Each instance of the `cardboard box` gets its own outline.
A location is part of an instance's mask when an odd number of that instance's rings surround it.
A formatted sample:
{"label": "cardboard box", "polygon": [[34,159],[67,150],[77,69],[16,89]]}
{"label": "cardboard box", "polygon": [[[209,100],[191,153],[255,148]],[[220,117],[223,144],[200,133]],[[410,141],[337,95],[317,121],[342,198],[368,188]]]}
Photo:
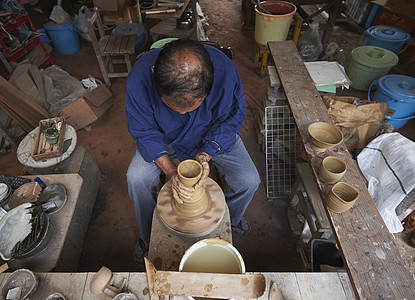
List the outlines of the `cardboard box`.
{"label": "cardboard box", "polygon": [[91,124],[100,118],[113,104],[113,94],[109,91],[105,85],[102,85],[89,92],[83,96],[60,111],[59,115],[65,118],[67,124],[71,125],[77,130],[81,129]]}
{"label": "cardboard box", "polygon": [[384,7],[380,12],[376,20],[373,25],[385,25],[394,26],[402,29],[409,33],[413,32],[415,29],[415,20],[404,16],[397,13],[389,9]]}
{"label": "cardboard box", "polygon": [[415,20],[415,0],[375,0],[371,2],[388,8],[402,15],[410,18]]}
{"label": "cardboard box", "polygon": [[99,11],[118,11],[118,1],[116,0],[93,0],[93,3],[95,7],[97,7]]}

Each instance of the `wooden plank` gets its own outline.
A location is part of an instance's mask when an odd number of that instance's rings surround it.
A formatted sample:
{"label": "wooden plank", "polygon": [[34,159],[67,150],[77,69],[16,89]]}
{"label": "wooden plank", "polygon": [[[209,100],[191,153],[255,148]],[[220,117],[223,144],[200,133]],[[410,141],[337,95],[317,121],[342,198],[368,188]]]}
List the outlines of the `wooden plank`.
{"label": "wooden plank", "polygon": [[[148,18],[162,19],[173,18],[177,19],[180,17],[187,6],[189,4],[190,0],[185,0],[183,2],[184,5],[180,8],[175,10],[177,11],[173,13],[166,13],[150,14],[146,14],[145,17]],[[156,6],[155,8],[146,10],[141,10],[141,11],[144,15],[146,11],[155,11],[163,9],[165,9],[165,7],[158,7]],[[191,0],[193,2],[196,0]]]}
{"label": "wooden plank", "polygon": [[249,298],[254,299],[263,296],[266,289],[266,278],[261,274],[230,274],[208,273],[176,272],[168,271],[157,271],[154,278],[154,292],[159,295],[182,296],[204,297],[213,298],[237,298],[235,299]]}
{"label": "wooden plank", "polygon": [[46,108],[42,99],[41,98],[39,91],[36,86],[32,79],[30,77],[28,73],[22,73],[15,81],[15,86],[21,91],[24,93],[34,101],[40,106],[46,109]]}
{"label": "wooden plank", "polygon": [[49,113],[43,108],[36,103],[25,94],[18,89],[5,79],[2,77],[0,77],[0,88],[4,91],[6,91],[11,95],[17,100],[20,101],[29,107],[35,112],[44,118],[49,118]]}
{"label": "wooden plank", "polygon": [[147,281],[146,273],[130,273],[128,282],[127,286],[127,290],[130,292],[135,294],[140,299],[148,300],[150,299]]}
{"label": "wooden plank", "polygon": [[319,228],[331,228],[326,213],[323,203],[321,198],[315,181],[310,167],[307,163],[297,163],[296,166],[304,188],[307,194],[319,225]]}
{"label": "wooden plank", "polygon": [[[265,276],[267,283],[267,291],[259,300],[268,300],[270,283],[275,282],[285,299],[313,300],[314,299],[343,299],[344,294],[349,295],[347,299],[355,299],[353,294],[347,294],[347,290],[338,288],[342,285],[351,285],[345,273],[343,278],[339,278],[341,273],[293,273],[285,272],[283,273],[261,273]],[[97,295],[90,294],[90,282],[92,278],[96,273],[53,273],[35,273],[39,280],[39,286],[37,291],[30,299],[44,299],[53,292],[59,292],[68,299],[99,300],[111,299],[107,295],[103,294]],[[114,273],[117,280],[127,279],[128,282],[126,290],[137,295],[139,299],[145,300],[149,300],[149,293],[146,275],[143,271],[135,273]],[[0,286],[4,285],[5,281],[12,273],[4,273],[0,275]],[[325,298],[321,295],[331,295],[333,298]],[[319,279],[325,284],[318,284]],[[315,292],[316,288],[320,288],[317,294]],[[175,299],[186,299],[181,297]],[[310,290],[314,291],[310,294]]]}
{"label": "wooden plank", "polygon": [[40,70],[35,66],[32,65],[29,70],[29,72],[35,83],[37,87],[41,98],[44,104],[44,108],[45,106],[46,108],[50,105],[47,102],[47,98],[44,80]]}
{"label": "wooden plank", "polygon": [[338,275],[343,287],[343,289],[348,300],[349,299],[356,299],[353,288],[350,282],[349,278],[347,274],[343,272],[339,272]]}
{"label": "wooden plank", "polygon": [[137,36],[128,36],[127,39],[127,46],[125,48],[125,53],[131,54],[131,55],[135,53],[135,47],[137,40]]}
{"label": "wooden plank", "polygon": [[31,64],[29,63],[22,63],[18,65],[11,76],[9,80],[10,83],[14,84],[16,79],[22,74],[27,73],[31,66]]}
{"label": "wooden plank", "polygon": [[30,298],[37,299],[46,299],[50,295],[54,293],[59,293],[65,297],[65,299],[82,299],[83,295],[83,287],[85,286],[87,275],[87,273],[36,273],[36,276],[44,277],[40,281],[41,283],[38,288],[35,294]]}
{"label": "wooden plank", "polygon": [[22,121],[35,127],[38,123],[40,119],[41,119],[39,115],[33,114],[33,112],[28,111],[27,107],[25,107],[23,103],[16,102],[12,100],[10,100],[11,95],[6,92],[8,91],[2,90],[0,88],[0,104],[6,109],[11,112],[15,115],[17,119],[22,120]]}
{"label": "wooden plank", "polygon": [[34,129],[37,126],[34,124],[32,124],[26,121],[28,120],[21,117],[21,116],[11,109],[6,105],[0,101],[0,108],[3,110],[14,120],[26,131],[28,132]]}
{"label": "wooden plank", "polygon": [[[267,286],[270,287],[273,282],[275,282],[278,288],[285,299],[302,299],[302,296],[295,273],[263,273],[267,279]],[[269,289],[268,287],[265,295],[260,298],[262,300],[269,300]]]}
{"label": "wooden plank", "polygon": [[[295,45],[291,40],[281,42],[269,42],[268,45],[290,108],[294,118],[301,139],[322,199],[332,228],[339,245],[354,291],[358,298],[367,299],[389,298],[394,299],[411,299],[415,293],[415,283],[411,275],[405,266],[391,235],[385,225],[344,143],[324,152],[316,152],[311,148],[307,131],[308,126],[314,122],[321,121],[333,124],[326,108],[307,71]],[[348,170],[342,180],[357,188],[360,192],[360,196],[351,210],[341,214],[337,214],[330,211],[324,202],[332,186],[319,180],[317,174],[322,158],[331,155],[342,158],[346,163]]]}
{"label": "wooden plank", "polygon": [[343,286],[337,274],[338,273],[313,273],[309,274],[305,273],[296,273],[297,280],[303,299],[325,299],[348,300],[355,298],[347,298],[347,297],[344,291]]}

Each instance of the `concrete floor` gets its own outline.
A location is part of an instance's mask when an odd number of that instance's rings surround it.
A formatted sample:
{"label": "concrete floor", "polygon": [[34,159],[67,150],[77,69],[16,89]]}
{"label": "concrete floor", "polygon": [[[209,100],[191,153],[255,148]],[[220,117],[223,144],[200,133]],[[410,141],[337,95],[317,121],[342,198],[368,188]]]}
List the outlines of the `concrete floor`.
{"label": "concrete floor", "polygon": [[[77,131],[79,145],[85,146],[90,152],[103,174],[103,179],[88,231],[83,252],[78,271],[96,271],[104,265],[115,271],[143,271],[144,265],[133,260],[133,253],[137,235],[134,219],[133,206],[128,196],[125,173],[136,148],[135,144],[128,131],[125,116],[124,91],[125,79],[112,79],[111,89],[115,100],[112,108],[88,130]],[[261,175],[265,175],[265,158],[258,144],[255,130],[258,107],[265,87],[264,79],[258,76],[259,64],[254,61],[254,31],[243,29],[240,1],[214,1],[200,0],[201,7],[208,17],[209,27],[208,33],[209,39],[225,46],[232,46],[236,55],[234,61],[241,75],[245,96],[248,104],[247,119],[241,131],[242,138]],[[267,202],[265,186],[261,184],[245,214],[245,218],[250,222],[252,229],[248,236],[233,235],[234,245],[240,252],[246,264],[247,271],[300,271],[305,269],[297,250],[297,242],[290,230],[286,213],[288,202],[284,200]],[[53,50],[52,55],[53,62],[78,79],[86,78],[90,75],[98,79],[102,79],[92,47],[86,42],[82,42],[81,51],[76,54],[68,56],[60,55]],[[344,49],[347,56],[354,47],[359,45],[361,30],[340,19],[331,39]],[[16,158],[15,150],[0,155],[1,172],[12,175],[20,175],[23,168]],[[410,122],[400,131],[407,136],[413,135],[415,122]],[[339,93],[364,97],[365,95],[351,89]],[[415,69],[413,63],[412,66],[399,66],[405,71]]]}

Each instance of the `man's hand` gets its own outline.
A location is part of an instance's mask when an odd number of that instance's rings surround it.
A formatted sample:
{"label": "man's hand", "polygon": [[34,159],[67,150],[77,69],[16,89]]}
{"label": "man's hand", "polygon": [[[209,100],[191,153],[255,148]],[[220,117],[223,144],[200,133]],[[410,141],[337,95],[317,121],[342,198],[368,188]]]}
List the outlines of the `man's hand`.
{"label": "man's hand", "polygon": [[178,178],[177,174],[172,177],[172,186],[173,196],[176,201],[180,204],[182,204],[186,201],[191,199],[192,196],[195,189],[194,187],[186,187],[183,183],[182,184]]}
{"label": "man's hand", "polygon": [[203,152],[199,152],[201,153],[197,154],[196,159],[202,166],[203,170],[202,169],[202,174],[200,180],[195,184],[194,188],[197,189],[204,185],[204,184],[206,181],[209,174],[210,170],[208,162],[211,158],[211,156]]}

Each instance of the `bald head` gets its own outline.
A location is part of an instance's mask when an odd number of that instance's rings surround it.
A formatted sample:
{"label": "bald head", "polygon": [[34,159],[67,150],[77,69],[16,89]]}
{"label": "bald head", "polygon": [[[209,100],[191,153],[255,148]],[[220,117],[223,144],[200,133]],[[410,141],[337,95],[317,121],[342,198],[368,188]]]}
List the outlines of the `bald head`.
{"label": "bald head", "polygon": [[213,66],[209,54],[202,44],[194,40],[188,39],[179,39],[165,45],[159,54],[154,67],[154,80],[156,89],[159,95],[163,100],[168,98],[168,102],[174,106],[183,109],[193,108],[197,102],[201,102],[209,93],[213,84]]}

